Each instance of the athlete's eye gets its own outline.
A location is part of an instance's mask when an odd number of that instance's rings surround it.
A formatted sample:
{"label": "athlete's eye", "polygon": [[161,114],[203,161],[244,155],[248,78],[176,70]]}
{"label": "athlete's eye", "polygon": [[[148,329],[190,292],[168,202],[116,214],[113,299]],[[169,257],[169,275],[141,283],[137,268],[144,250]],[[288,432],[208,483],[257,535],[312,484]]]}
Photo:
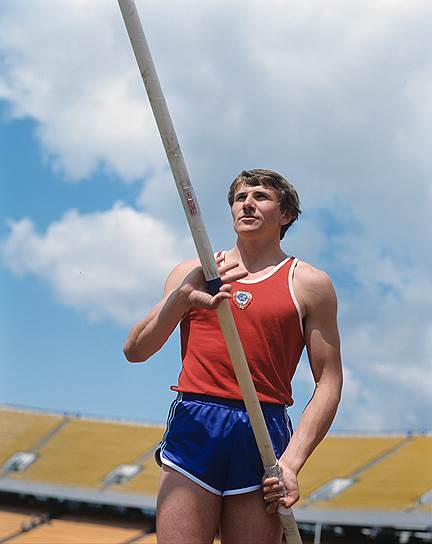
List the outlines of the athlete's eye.
{"label": "athlete's eye", "polygon": [[235,195],[235,201],[244,201],[246,197],[247,196],[243,193],[242,193]]}

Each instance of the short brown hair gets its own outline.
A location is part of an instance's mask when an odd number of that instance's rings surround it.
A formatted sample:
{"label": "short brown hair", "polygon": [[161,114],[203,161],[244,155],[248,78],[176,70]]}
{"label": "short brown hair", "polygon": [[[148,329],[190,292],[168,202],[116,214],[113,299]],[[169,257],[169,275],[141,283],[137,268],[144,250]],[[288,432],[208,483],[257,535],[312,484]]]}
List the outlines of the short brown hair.
{"label": "short brown hair", "polygon": [[243,170],[233,181],[230,186],[228,194],[228,201],[231,208],[234,202],[234,197],[237,190],[241,185],[270,187],[276,190],[279,194],[279,205],[282,211],[289,213],[292,217],[291,221],[287,224],[281,226],[280,239],[282,240],[288,228],[297,220],[300,213],[300,203],[298,194],[293,185],[281,175],[274,171],[266,169],[254,169],[250,170]]}

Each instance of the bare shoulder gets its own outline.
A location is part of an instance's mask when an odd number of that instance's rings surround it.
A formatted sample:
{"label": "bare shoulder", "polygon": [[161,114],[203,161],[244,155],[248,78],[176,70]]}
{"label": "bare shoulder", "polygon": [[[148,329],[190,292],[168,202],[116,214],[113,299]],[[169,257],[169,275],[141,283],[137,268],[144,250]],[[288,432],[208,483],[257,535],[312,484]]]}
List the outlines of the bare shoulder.
{"label": "bare shoulder", "polygon": [[185,276],[191,272],[196,267],[200,266],[200,262],[198,258],[194,258],[182,262],[175,266],[175,267],[171,272],[169,276],[175,276],[175,277],[179,276],[183,280]]}
{"label": "bare shoulder", "polygon": [[194,258],[182,262],[176,265],[169,274],[165,284],[164,293],[167,294],[175,289],[180,286],[186,276],[194,269],[199,266],[200,266],[200,262],[198,258]]}
{"label": "bare shoulder", "polygon": [[332,303],[336,302],[336,294],[331,279],[327,273],[303,261],[299,261],[295,271],[295,285],[301,295],[301,297],[306,305],[322,303]]}

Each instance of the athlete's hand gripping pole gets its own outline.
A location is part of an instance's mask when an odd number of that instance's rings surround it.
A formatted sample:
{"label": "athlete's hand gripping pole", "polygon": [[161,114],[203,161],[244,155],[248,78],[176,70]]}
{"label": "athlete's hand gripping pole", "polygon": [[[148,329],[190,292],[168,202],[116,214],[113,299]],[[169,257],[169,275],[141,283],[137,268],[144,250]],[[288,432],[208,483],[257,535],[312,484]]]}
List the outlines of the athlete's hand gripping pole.
{"label": "athlete's hand gripping pole", "polygon": [[[214,256],[182,154],[155,68],[145,37],[134,0],[118,0],[121,11],[132,46],[171,168],[201,263],[209,292],[215,295],[222,284]],[[268,431],[245,356],[228,300],[223,300],[216,311],[244,401],[267,476],[281,476],[281,470],[277,462]],[[278,510],[287,544],[301,544],[301,539],[291,510],[280,507]]]}

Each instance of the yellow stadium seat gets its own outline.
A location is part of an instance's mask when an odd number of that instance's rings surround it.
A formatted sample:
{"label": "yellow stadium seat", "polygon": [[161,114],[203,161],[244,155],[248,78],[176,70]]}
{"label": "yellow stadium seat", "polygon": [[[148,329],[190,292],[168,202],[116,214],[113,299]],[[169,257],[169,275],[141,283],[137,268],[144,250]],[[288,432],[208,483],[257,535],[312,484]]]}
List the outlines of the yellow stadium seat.
{"label": "yellow stadium seat", "polygon": [[96,488],[100,488],[103,484],[104,477],[120,464],[132,463],[138,458],[154,447],[162,437],[163,428],[135,424],[110,422],[82,419],[72,419],[61,429],[59,433],[40,450],[40,458],[25,471],[10,476],[19,479],[40,482]]}
{"label": "yellow stadium seat", "polygon": [[432,437],[418,436],[409,441],[403,447],[359,475],[354,485],[328,501],[323,501],[315,506],[324,507],[355,509],[388,510],[403,510],[416,507],[419,497],[428,490],[432,488]]}
{"label": "yellow stadium seat", "polygon": [[145,528],[141,529],[118,525],[113,523],[89,521],[74,519],[54,519],[49,523],[36,528],[13,539],[12,544],[110,544],[121,544],[128,540],[137,538],[145,532]]}
{"label": "yellow stadium seat", "polygon": [[135,477],[124,484],[113,487],[112,490],[133,493],[143,493],[149,495],[156,495],[158,490],[160,475],[160,469],[152,455],[152,457],[145,462],[140,473]]}
{"label": "yellow stadium seat", "polygon": [[299,482],[302,499],[301,503],[314,491],[335,478],[347,478],[354,472],[381,455],[405,439],[401,437],[386,437],[344,436],[327,436],[312,454],[299,475]]}
{"label": "yellow stadium seat", "polygon": [[0,509],[0,539],[3,539],[21,530],[23,525],[31,520],[31,515],[23,512],[3,509]]}
{"label": "yellow stadium seat", "polygon": [[0,409],[0,467],[15,453],[19,451],[27,451],[33,448],[34,445],[60,424],[63,419],[63,416],[40,414],[35,412],[14,410],[2,407]]}

